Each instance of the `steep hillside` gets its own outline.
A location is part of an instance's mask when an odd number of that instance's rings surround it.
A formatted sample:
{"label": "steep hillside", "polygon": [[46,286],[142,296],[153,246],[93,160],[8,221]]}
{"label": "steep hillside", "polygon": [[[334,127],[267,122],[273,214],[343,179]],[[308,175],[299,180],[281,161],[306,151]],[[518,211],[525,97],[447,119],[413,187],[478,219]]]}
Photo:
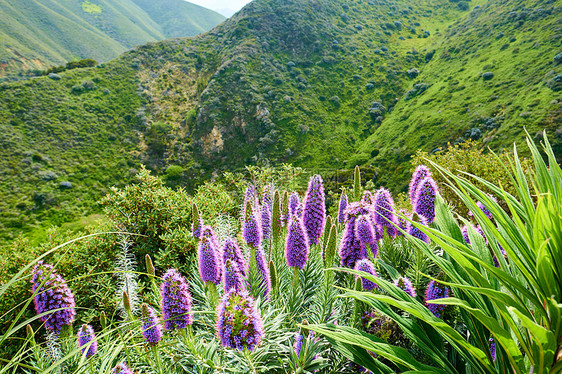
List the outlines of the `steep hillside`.
{"label": "steep hillside", "polygon": [[1,233],[7,238],[14,233],[48,223],[60,223],[97,211],[93,203],[112,185],[126,183],[141,163],[188,188],[223,171],[237,171],[249,164],[276,165],[288,162],[330,175],[331,171],[351,168],[356,164],[366,166],[368,178],[402,191],[410,157],[417,147],[430,151],[462,136],[469,129],[496,149],[510,144],[526,125],[531,132],[546,127],[559,150],[562,143],[559,79],[562,65],[553,59],[562,51],[560,33],[560,2],[511,0],[494,1],[404,0],[255,0],[240,12],[206,34],[192,38],[167,40],[138,47],[117,59],[98,67],[64,72],[60,76],[0,85],[0,143],[8,156],[0,159],[3,187],[0,208],[3,213]]}
{"label": "steep hillside", "polygon": [[92,58],[99,61],[106,61],[117,56],[131,47],[151,41],[155,41],[174,37],[195,35],[208,30],[224,20],[220,14],[182,0],[161,0],[157,1],[129,0],[0,0],[0,79],[12,77],[31,69],[42,69],[78,58]]}
{"label": "steep hillside", "polygon": [[[553,0],[509,1],[504,0],[485,3],[448,28],[442,40],[434,44],[430,63],[417,67],[422,71],[412,82],[407,93],[401,96],[395,108],[359,149],[359,157],[382,168],[392,167],[407,159],[416,149],[423,148],[429,151],[444,148],[448,142],[457,143],[467,139],[482,140],[484,145],[497,150],[508,145],[516,139],[523,142],[524,128],[538,139],[543,129],[556,134],[553,138],[557,144],[557,152],[562,158],[562,111],[561,107],[562,89],[562,2]],[[410,170],[406,167],[399,167],[395,172],[405,177]],[[382,178],[381,183],[396,181],[396,175]],[[416,85],[427,87],[424,92],[416,93]]]}

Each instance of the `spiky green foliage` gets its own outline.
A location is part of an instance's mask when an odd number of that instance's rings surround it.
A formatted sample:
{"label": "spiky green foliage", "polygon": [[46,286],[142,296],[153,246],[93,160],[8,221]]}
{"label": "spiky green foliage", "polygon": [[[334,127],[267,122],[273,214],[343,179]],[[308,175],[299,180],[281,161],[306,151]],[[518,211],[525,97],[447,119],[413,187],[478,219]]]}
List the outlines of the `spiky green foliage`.
{"label": "spiky green foliage", "polygon": [[[489,245],[477,234],[471,232],[471,247],[464,242],[458,222],[441,198],[438,199],[435,227],[428,227],[412,222],[442,248],[443,254],[435,253],[429,245],[417,239],[410,238],[417,247],[438,266],[448,280],[442,283],[451,287],[453,296],[430,302],[457,307],[463,325],[455,325],[449,321],[434,317],[424,304],[403,292],[387,281],[372,277],[385,290],[385,294],[371,294],[348,290],[345,296],[359,300],[377,309],[395,321],[406,335],[421,349],[430,360],[431,367],[419,364],[409,352],[390,346],[386,342],[352,329],[330,325],[308,326],[312,330],[323,333],[341,350],[353,348],[356,353],[350,356],[355,362],[368,363],[368,368],[376,366],[376,360],[367,358],[365,350],[371,351],[396,365],[400,371],[423,370],[427,372],[456,373],[472,371],[487,373],[557,373],[562,367],[562,363],[559,359],[562,316],[560,300],[562,293],[562,172],[548,140],[544,138],[543,155],[528,135],[527,144],[534,161],[533,177],[527,178],[518,159],[516,146],[512,161],[506,165],[517,194],[509,194],[501,187],[469,174],[494,192],[507,206],[506,211],[485,193],[464,177],[456,175],[437,165],[433,165],[448,179],[450,186],[466,206],[472,211],[488,239]],[[495,221],[491,221],[477,206],[476,201],[482,201],[491,211]],[[496,344],[495,360],[490,351],[490,336]],[[499,260],[499,267],[494,266],[493,255]],[[500,246],[507,252],[506,258],[501,254]]]}

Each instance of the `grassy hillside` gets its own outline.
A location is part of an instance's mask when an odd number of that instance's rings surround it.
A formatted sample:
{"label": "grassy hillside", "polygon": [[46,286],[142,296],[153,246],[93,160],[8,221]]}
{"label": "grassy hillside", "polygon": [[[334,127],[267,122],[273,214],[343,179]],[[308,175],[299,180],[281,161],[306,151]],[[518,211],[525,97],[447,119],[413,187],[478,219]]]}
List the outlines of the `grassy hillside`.
{"label": "grassy hillside", "polygon": [[[432,46],[433,57],[430,62],[419,67],[421,72],[411,83],[411,90],[418,84],[427,85],[427,91],[409,98],[407,93],[400,98],[395,108],[359,149],[360,157],[365,157],[371,163],[383,168],[387,165],[397,165],[396,158],[405,159],[417,149],[423,148],[429,151],[445,147],[448,142],[458,143],[468,139],[481,140],[483,144],[497,150],[509,145],[515,139],[524,139],[524,127],[539,140],[543,129],[555,134],[556,151],[562,158],[562,78],[562,62],[554,59],[562,50],[562,1],[526,1],[502,1],[485,3],[447,29],[443,38]],[[408,168],[400,168],[395,172],[404,176],[409,172]],[[382,183],[390,182],[391,178],[382,178]]]}
{"label": "grassy hillside", "polygon": [[0,161],[3,183],[1,233],[6,240],[18,232],[39,229],[45,225],[72,220],[98,211],[94,203],[113,185],[125,184],[141,163],[187,189],[224,171],[241,170],[246,164],[277,165],[287,162],[321,172],[328,178],[333,171],[360,165],[367,167],[366,178],[402,191],[411,154],[419,147],[429,152],[450,142],[478,136],[495,149],[509,145],[525,124],[530,131],[547,128],[559,155],[562,141],[559,77],[562,65],[553,59],[562,49],[559,36],[560,2],[525,2],[521,0],[454,2],[446,0],[407,1],[403,0],[305,0],[255,0],[232,18],[207,33],[194,37],[146,44],[96,68],[71,70],[60,74],[60,79],[39,78],[0,86],[0,141],[7,156]]}
{"label": "grassy hillside", "polygon": [[26,70],[41,69],[78,58],[91,58],[101,61],[106,61],[136,45],[177,36],[191,36],[208,30],[224,20],[224,17],[212,11],[181,0],[164,0],[148,2],[140,0],[24,0],[0,0],[0,11],[2,15],[0,22],[0,78],[13,78]]}

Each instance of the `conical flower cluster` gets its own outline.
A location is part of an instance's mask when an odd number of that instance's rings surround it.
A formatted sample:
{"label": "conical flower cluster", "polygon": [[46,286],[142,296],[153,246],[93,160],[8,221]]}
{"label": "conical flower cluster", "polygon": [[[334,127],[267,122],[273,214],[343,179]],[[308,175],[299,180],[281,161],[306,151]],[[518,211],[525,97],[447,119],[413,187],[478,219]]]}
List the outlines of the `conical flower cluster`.
{"label": "conical flower cluster", "polygon": [[264,203],[261,208],[261,224],[262,236],[263,240],[268,240],[271,236],[272,225],[271,218],[272,214],[270,206]]}
{"label": "conical flower cluster", "polygon": [[245,196],[243,204],[242,219],[246,219],[249,212],[254,211],[258,204],[258,195],[255,187],[253,184],[249,184],[245,192]]}
{"label": "conical flower cluster", "polygon": [[188,284],[184,277],[175,269],[170,269],[164,274],[161,286],[162,314],[164,321],[165,330],[182,329],[193,323],[193,316],[191,311],[192,307],[192,301]]}
{"label": "conical flower cluster", "polygon": [[225,262],[230,259],[232,261],[236,264],[238,269],[243,276],[246,276],[247,272],[247,264],[243,256],[240,248],[236,240],[232,238],[226,238],[223,249],[223,257],[224,255],[223,261]]}
{"label": "conical flower cluster", "polygon": [[362,215],[367,217],[370,213],[370,207],[360,202],[353,202],[348,205],[345,214],[347,219],[339,249],[339,253],[342,266],[354,269],[356,262],[366,257],[366,251],[356,234],[356,230],[355,228],[358,217]]}
{"label": "conical flower cluster", "polygon": [[[78,337],[78,344],[81,349],[82,353],[86,352],[86,357],[89,357],[93,355],[97,352],[98,346],[95,335],[94,331],[91,325],[83,324],[79,330],[77,335]],[[89,342],[93,342],[88,346],[86,346]]]}
{"label": "conical flower cluster", "polygon": [[251,213],[244,223],[242,233],[243,237],[247,244],[255,248],[260,247],[262,240],[262,232],[259,221],[256,217],[255,213]]}
{"label": "conical flower cluster", "polygon": [[416,192],[415,200],[414,198],[413,203],[414,212],[426,219],[428,224],[430,224],[434,221],[435,217],[435,201],[438,190],[437,186],[434,180],[430,177],[427,177],[421,181]]}
{"label": "conical flower cluster", "polygon": [[339,202],[338,219],[339,224],[343,224],[347,219],[345,212],[347,208],[348,204],[348,197],[344,190],[342,191]]}
{"label": "conical flower cluster", "polygon": [[289,217],[286,219],[290,219],[293,215],[298,214],[297,211],[301,202],[299,196],[297,192],[294,192],[290,195],[288,209],[289,207]]}
{"label": "conical flower cluster", "polygon": [[261,316],[252,297],[246,291],[236,292],[233,288],[226,293],[217,308],[217,335],[223,346],[241,351],[245,349],[252,351],[260,344],[263,336],[263,324]]}
{"label": "conical flower cluster", "polygon": [[203,236],[199,244],[198,255],[198,260],[200,277],[203,282],[211,282],[218,285],[221,281],[221,266],[222,268],[221,259],[217,250],[210,239]]}
{"label": "conical flower cluster", "polygon": [[[365,272],[377,277],[378,275],[375,270],[373,263],[367,259],[363,259],[358,261],[355,266],[355,270]],[[375,289],[378,285],[370,280],[365,278],[361,277],[362,285],[363,290],[368,291]],[[356,279],[360,276],[356,275]]]}
{"label": "conical flower cluster", "polygon": [[375,212],[374,216],[375,224],[380,227],[381,232],[384,233],[385,227],[389,236],[393,238],[396,236],[396,230],[394,225],[398,225],[398,221],[395,213],[394,202],[392,197],[389,191],[385,188],[381,188],[376,192],[375,196],[374,209]]}
{"label": "conical flower cluster", "polygon": [[73,294],[67,285],[65,280],[59,275],[52,265],[40,261],[33,267],[31,280],[32,286],[32,292],[35,294],[34,299],[35,311],[39,314],[47,313],[56,309],[65,308],[42,316],[40,320],[44,322],[47,329],[55,334],[59,334],[65,325],[71,325],[74,320],[76,314],[75,309],[75,302]]}
{"label": "conical flower cluster", "polygon": [[[479,201],[476,203],[479,209],[485,214],[487,218],[491,220],[493,219],[493,215],[491,213],[482,202]],[[474,216],[473,212],[469,210],[468,214],[470,217]],[[489,197],[494,201],[496,201],[496,199],[492,196]]]}
{"label": "conical flower cluster", "polygon": [[415,200],[418,186],[419,186],[422,180],[428,177],[431,177],[431,173],[428,167],[424,165],[419,165],[415,170],[412,177],[409,187],[409,193],[410,201],[412,202]]}
{"label": "conical flower cluster", "polygon": [[307,233],[308,239],[310,244],[318,244],[320,238],[324,230],[326,218],[325,196],[323,182],[320,175],[314,175],[310,178],[307,191],[304,200],[303,222]]}
{"label": "conical flower cluster", "polygon": [[362,215],[357,218],[355,225],[355,234],[362,246],[366,248],[369,247],[374,257],[378,256],[378,247],[376,235],[373,225],[367,216]]}
{"label": "conical flower cluster", "polygon": [[143,336],[146,342],[150,345],[155,345],[159,343],[162,337],[162,327],[154,309],[146,304],[143,304],[141,310],[142,308],[142,330]]}
{"label": "conical flower cluster", "polygon": [[295,333],[294,343],[293,345],[294,351],[297,357],[299,356],[302,348],[303,339],[303,335],[297,332],[298,333]]}
{"label": "conical flower cluster", "polygon": [[442,318],[442,314],[446,307],[446,305],[440,304],[431,304],[427,303],[427,301],[439,299],[446,298],[450,296],[450,291],[449,287],[442,285],[434,280],[432,280],[428,285],[425,294],[425,299],[426,305],[431,312],[438,318]]}
{"label": "conical flower cluster", "polygon": [[304,268],[308,259],[309,251],[309,241],[302,220],[297,216],[295,216],[290,219],[285,246],[285,253],[288,267],[296,267],[302,269]]}
{"label": "conical flower cluster", "polygon": [[227,291],[233,289],[237,291],[241,291],[245,289],[244,280],[240,272],[236,263],[229,259],[227,259],[225,263],[224,282],[224,289]]}
{"label": "conical flower cluster", "polygon": [[[408,234],[421,240],[427,243],[431,242],[430,241],[429,237],[422,231],[418,228],[412,224],[409,224],[408,230]],[[421,223],[425,225],[424,221]]]}
{"label": "conical flower cluster", "polygon": [[406,277],[399,277],[398,279],[394,281],[394,285],[398,287],[408,294],[413,297],[416,297],[416,293],[410,280]]}

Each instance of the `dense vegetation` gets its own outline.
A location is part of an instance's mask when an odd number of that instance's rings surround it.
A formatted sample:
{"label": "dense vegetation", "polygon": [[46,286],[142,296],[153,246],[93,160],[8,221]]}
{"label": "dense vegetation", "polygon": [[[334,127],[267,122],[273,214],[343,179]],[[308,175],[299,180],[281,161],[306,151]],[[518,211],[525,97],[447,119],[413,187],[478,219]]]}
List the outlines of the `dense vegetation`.
{"label": "dense vegetation", "polygon": [[[0,293],[6,325],[0,338],[0,348],[10,355],[0,373],[20,369],[25,372],[122,373],[307,373],[408,372],[445,373],[559,373],[562,369],[561,323],[562,267],[562,171],[546,138],[540,151],[528,136],[527,140],[532,157],[531,171],[525,172],[515,149],[496,185],[470,175],[489,190],[484,192],[462,176],[457,176],[437,163],[431,163],[470,214],[452,209],[442,197],[427,166],[418,166],[411,180],[407,210],[398,211],[388,190],[367,191],[356,168],[351,190],[341,195],[338,209],[327,215],[325,192],[320,175],[311,176],[305,195],[291,192],[298,170],[274,173],[269,170],[251,170],[254,178],[249,184],[233,173],[222,183],[203,185],[194,196],[167,187],[143,170],[139,174],[140,184],[114,190],[104,203],[112,223],[96,228],[104,232],[68,241],[62,237],[41,248],[24,261],[3,258]],[[447,161],[450,168],[461,151],[456,150]],[[500,187],[510,181],[513,195]]]}
{"label": "dense vegetation", "polygon": [[1,0],[0,5],[0,12],[3,16],[0,20],[0,81],[15,79],[34,74],[38,71],[78,58],[91,58],[103,62],[116,57],[131,47],[148,42],[175,37],[191,36],[207,31],[225,19],[220,14],[182,0],[151,1],[135,0],[41,0],[22,1],[16,0]]}
{"label": "dense vegetation", "polygon": [[255,0],[232,18],[203,36],[147,44],[97,68],[76,69],[37,79],[0,86],[0,141],[5,152],[0,169],[3,174],[1,233],[4,239],[23,231],[43,231],[41,227],[71,221],[100,211],[96,203],[113,185],[124,186],[142,165],[165,177],[170,186],[182,185],[190,191],[202,182],[227,171],[242,171],[245,165],[278,166],[286,162],[324,175],[327,180],[345,181],[357,163],[374,185],[385,184],[395,193],[406,191],[410,157],[420,148],[428,153],[473,139],[498,151],[511,143],[526,125],[531,134],[546,128],[558,158],[562,142],[560,98],[560,5],[554,1],[525,1],[521,0],[453,2],[447,0],[425,1],[312,1]]}

